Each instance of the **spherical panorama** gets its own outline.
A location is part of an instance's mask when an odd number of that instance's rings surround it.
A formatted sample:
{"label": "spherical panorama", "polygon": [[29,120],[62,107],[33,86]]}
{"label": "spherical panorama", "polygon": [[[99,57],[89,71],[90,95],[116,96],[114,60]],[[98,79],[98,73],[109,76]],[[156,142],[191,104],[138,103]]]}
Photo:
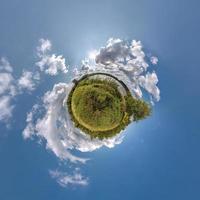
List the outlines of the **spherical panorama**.
{"label": "spherical panorama", "polygon": [[127,126],[133,121],[137,121],[145,118],[150,115],[151,109],[149,105],[144,101],[132,96],[127,86],[120,80],[114,76],[110,74],[104,73],[94,73],[92,74],[88,74],[82,77],[78,80],[74,80],[74,85],[71,90],[68,96],[67,103],[68,108],[71,118],[74,123],[74,125],[85,133],[90,135],[92,139],[98,137],[96,138],[102,139],[112,137],[121,132]]}

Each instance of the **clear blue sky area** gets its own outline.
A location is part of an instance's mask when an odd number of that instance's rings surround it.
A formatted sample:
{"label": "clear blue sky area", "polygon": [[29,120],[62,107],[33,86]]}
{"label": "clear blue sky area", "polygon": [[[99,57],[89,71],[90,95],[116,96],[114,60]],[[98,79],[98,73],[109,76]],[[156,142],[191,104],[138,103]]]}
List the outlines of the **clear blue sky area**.
{"label": "clear blue sky area", "polygon": [[47,38],[52,41],[54,50],[63,55],[71,66],[76,65],[84,58],[88,51],[103,46],[108,38],[112,37],[124,39],[134,39],[141,40],[145,48],[145,52],[150,52],[159,57],[159,64],[155,67],[159,80],[159,87],[161,91],[161,101],[155,105],[152,117],[139,123],[130,125],[126,131],[126,136],[123,143],[112,149],[103,148],[87,155],[92,159],[83,167],[84,173],[89,176],[89,186],[61,188],[49,175],[48,170],[57,168],[59,161],[52,153],[47,151],[44,145],[40,145],[33,141],[23,141],[22,132],[25,126],[26,112],[31,109],[36,99],[52,88],[55,78],[46,85],[36,90],[31,97],[24,94],[16,100],[17,104],[12,117],[11,128],[6,128],[4,124],[0,123],[0,200],[96,200],[200,200],[200,194],[200,113],[200,90],[199,86],[200,74],[200,58],[199,54],[200,36],[200,2],[195,0],[72,0],[0,0],[0,57],[5,56],[9,59],[16,73],[25,68],[29,69],[33,67],[35,48],[40,38]]}

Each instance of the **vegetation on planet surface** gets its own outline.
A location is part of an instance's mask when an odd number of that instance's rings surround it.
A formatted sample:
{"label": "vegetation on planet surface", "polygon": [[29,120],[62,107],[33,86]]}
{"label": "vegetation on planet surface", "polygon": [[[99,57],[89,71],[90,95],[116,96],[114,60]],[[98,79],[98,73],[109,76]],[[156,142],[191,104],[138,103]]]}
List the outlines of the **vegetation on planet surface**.
{"label": "vegetation on planet surface", "polygon": [[[104,75],[103,78],[97,75],[87,75],[78,81],[76,81],[74,86],[70,92],[68,97],[67,102],[68,109],[75,126],[91,136],[93,138],[98,137],[96,138],[102,139],[111,137],[117,134],[127,126],[132,120],[137,121],[145,118],[150,115],[151,111],[149,104],[142,100],[133,97],[127,87],[124,86],[121,81],[112,78],[112,75]],[[125,94],[122,90],[122,86],[125,92]]]}

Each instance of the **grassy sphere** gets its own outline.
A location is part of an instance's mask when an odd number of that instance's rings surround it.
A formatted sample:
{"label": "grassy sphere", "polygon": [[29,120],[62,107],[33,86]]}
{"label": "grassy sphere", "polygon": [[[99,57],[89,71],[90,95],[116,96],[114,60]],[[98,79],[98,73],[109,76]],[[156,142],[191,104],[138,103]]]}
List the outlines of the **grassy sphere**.
{"label": "grassy sphere", "polygon": [[[68,109],[75,126],[91,136],[92,138],[97,137],[100,139],[112,137],[118,133],[126,127],[130,123],[135,111],[131,105],[135,105],[139,108],[140,113],[141,115],[142,107],[138,107],[140,103],[138,99],[133,98],[127,87],[120,81],[116,78],[111,75],[98,73],[98,74],[86,75],[76,82],[70,93],[68,97],[67,103]],[[147,105],[143,101],[142,103],[146,106],[147,110],[149,110]]]}

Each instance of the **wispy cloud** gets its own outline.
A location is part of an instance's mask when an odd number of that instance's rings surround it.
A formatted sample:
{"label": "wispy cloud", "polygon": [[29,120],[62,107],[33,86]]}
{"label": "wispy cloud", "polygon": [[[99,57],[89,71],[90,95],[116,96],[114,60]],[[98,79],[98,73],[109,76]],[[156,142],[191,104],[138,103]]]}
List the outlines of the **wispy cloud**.
{"label": "wispy cloud", "polygon": [[56,179],[57,183],[61,186],[63,187],[74,186],[84,186],[88,185],[89,181],[88,183],[88,178],[83,176],[79,171],[75,170],[71,175],[65,172],[63,172],[56,170],[50,170],[49,172],[52,178]]}

